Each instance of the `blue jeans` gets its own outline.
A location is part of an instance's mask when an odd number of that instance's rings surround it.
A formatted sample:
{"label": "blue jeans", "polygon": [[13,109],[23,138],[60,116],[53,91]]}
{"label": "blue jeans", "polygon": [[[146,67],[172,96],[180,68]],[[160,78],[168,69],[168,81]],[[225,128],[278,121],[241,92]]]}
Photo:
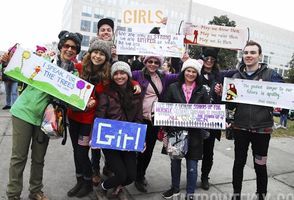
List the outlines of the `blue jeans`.
{"label": "blue jeans", "polygon": [[280,124],[285,127],[287,127],[287,114],[281,114],[280,117]]}
{"label": "blue jeans", "polygon": [[6,97],[6,105],[8,106],[12,106],[13,104],[16,100],[18,96],[18,83],[16,82],[9,81],[5,81],[4,83],[5,87]]}
{"label": "blue jeans", "polygon": [[[186,191],[187,194],[193,194],[196,188],[197,176],[197,170],[198,160],[194,160],[186,159],[186,166],[187,170],[186,179],[187,180]],[[175,189],[179,189],[180,187],[181,168],[181,163],[182,159],[171,159],[171,169],[172,183],[172,187]]]}

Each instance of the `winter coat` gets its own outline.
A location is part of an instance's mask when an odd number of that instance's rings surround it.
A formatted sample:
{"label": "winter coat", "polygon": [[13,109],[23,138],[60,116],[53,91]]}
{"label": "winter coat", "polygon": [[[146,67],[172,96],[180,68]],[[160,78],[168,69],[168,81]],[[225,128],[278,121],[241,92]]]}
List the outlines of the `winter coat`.
{"label": "winter coat", "polygon": [[96,111],[96,117],[103,118],[112,119],[114,120],[125,121],[141,123],[143,121],[142,110],[142,99],[140,95],[136,95],[132,93],[132,98],[131,98],[129,103],[133,105],[132,108],[127,110],[123,108],[120,97],[118,92],[110,88],[106,88],[104,93],[102,93],[99,97],[99,104]]}
{"label": "winter coat", "polygon": [[[236,108],[234,116],[234,127],[245,129],[255,129],[273,127],[273,108],[264,106],[254,105],[240,103],[238,104],[234,104]],[[277,72],[272,69],[268,68],[266,64],[261,64],[261,66],[256,72],[251,75],[247,75],[245,71],[245,65],[240,66],[237,73],[232,77],[235,78],[253,80],[260,81],[260,80],[264,81],[277,82],[283,82],[282,78]]]}
{"label": "winter coat", "polygon": [[[166,95],[164,99],[165,102],[174,103],[180,103],[201,104],[208,104],[209,102],[209,97],[205,88],[201,85],[196,87],[193,91],[190,99],[187,103],[186,100],[185,95],[182,89],[182,85],[178,84],[180,83],[178,82],[171,84],[168,89]],[[201,129],[191,128],[184,128],[189,131],[188,132],[188,151],[186,155],[187,160],[188,159],[196,160],[200,160],[202,159],[203,149],[203,137],[201,133]]]}

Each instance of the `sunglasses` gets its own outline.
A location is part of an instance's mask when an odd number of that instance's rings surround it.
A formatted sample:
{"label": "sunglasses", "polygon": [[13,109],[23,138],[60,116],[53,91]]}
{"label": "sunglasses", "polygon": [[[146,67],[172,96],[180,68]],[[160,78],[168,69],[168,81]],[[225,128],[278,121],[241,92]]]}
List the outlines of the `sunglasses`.
{"label": "sunglasses", "polygon": [[158,61],[148,60],[147,62],[148,64],[152,64],[159,65],[159,62]]}
{"label": "sunglasses", "polygon": [[72,48],[70,49],[74,50],[77,50],[77,48],[78,47],[74,46],[68,44],[64,44],[62,47],[66,49]]}
{"label": "sunglasses", "polygon": [[203,60],[206,61],[210,60],[211,62],[215,62],[217,60],[214,58],[209,56],[207,57],[203,57]]}

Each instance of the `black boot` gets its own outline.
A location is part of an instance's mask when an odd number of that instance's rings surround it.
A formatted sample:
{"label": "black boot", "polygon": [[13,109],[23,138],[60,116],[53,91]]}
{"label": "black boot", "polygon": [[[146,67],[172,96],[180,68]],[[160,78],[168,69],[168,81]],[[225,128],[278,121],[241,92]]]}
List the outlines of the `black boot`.
{"label": "black boot", "polygon": [[72,189],[68,191],[67,195],[68,197],[72,197],[76,195],[80,190],[82,187],[83,181],[83,177],[77,177],[77,183]]}
{"label": "black boot", "polygon": [[207,177],[202,177],[201,180],[201,187],[205,190],[209,190],[210,185],[209,180],[209,178]]}
{"label": "black boot", "polygon": [[93,191],[92,179],[91,181],[91,179],[89,180],[84,180],[82,186],[82,187],[78,192],[76,195],[76,197],[80,198],[83,197],[87,196],[89,193]]}

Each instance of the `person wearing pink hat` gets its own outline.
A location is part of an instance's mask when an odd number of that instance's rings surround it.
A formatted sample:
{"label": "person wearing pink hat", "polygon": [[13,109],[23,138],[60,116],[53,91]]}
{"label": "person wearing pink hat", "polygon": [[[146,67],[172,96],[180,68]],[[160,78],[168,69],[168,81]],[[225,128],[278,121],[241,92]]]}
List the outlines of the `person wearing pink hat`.
{"label": "person wearing pink hat", "polygon": [[135,183],[135,187],[142,192],[147,192],[147,182],[145,177],[146,171],[149,165],[157,138],[159,127],[153,126],[152,119],[153,106],[154,102],[161,101],[168,86],[170,84],[176,81],[177,77],[177,74],[165,74],[159,70],[163,63],[163,56],[152,55],[150,56],[146,56],[143,61],[144,67],[142,70],[134,71],[132,73],[134,80],[138,81],[141,87],[142,91],[141,93],[143,97],[143,123],[147,124],[147,130],[145,142],[146,142],[146,149],[143,153],[139,153],[137,159],[137,174]]}
{"label": "person wearing pink hat", "polygon": [[37,45],[36,48],[36,52],[35,50],[36,55],[40,56],[44,56],[43,55],[47,50],[47,48],[42,46]]}

